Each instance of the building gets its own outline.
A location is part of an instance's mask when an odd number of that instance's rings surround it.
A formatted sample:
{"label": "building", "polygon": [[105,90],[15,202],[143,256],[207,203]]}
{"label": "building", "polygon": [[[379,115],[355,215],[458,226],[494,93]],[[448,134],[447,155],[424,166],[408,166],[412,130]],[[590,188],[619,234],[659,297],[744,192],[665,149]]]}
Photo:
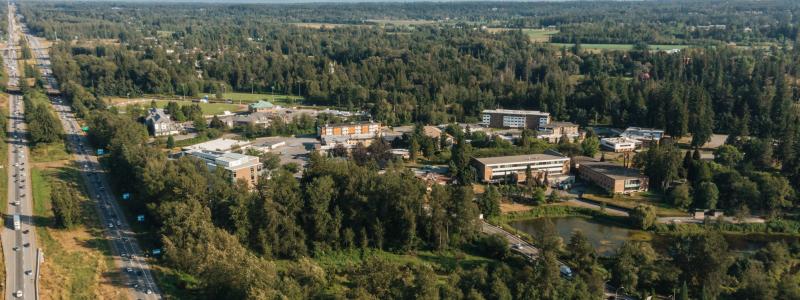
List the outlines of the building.
{"label": "building", "polygon": [[537,130],[541,130],[546,125],[550,123],[550,117],[549,113],[539,111],[517,110],[496,109],[492,110],[484,110],[482,113],[482,125],[494,128],[525,128]]}
{"label": "building", "polygon": [[570,159],[566,157],[548,154],[532,154],[528,155],[506,156],[501,157],[473,158],[472,163],[476,170],[478,179],[483,182],[492,182],[505,181],[510,179],[519,182],[523,182],[529,180],[526,176],[527,169],[530,168],[533,179],[549,185],[553,185],[565,180],[569,177],[570,163]]}
{"label": "building", "polygon": [[150,134],[157,137],[178,134],[181,132],[182,128],[179,124],[175,123],[163,109],[155,108],[151,108],[147,117],[145,121],[148,128]]}
{"label": "building", "polygon": [[193,145],[182,148],[182,150],[186,152],[199,151],[210,151],[222,153],[227,153],[235,150],[244,149],[250,146],[252,142],[232,139],[220,138],[213,140]]}
{"label": "building", "polygon": [[621,137],[615,138],[604,138],[600,140],[600,146],[605,149],[610,151],[617,152],[627,152],[634,151],[641,142],[632,139]]}
{"label": "building", "polygon": [[247,183],[249,187],[253,188],[256,184],[263,171],[263,166],[258,157],[234,153],[227,153],[212,151],[189,151],[187,154],[205,161],[210,169],[223,168],[226,172],[227,177],[233,182],[243,180]]}
{"label": "building", "polygon": [[586,157],[575,157],[575,167],[580,178],[593,183],[610,193],[615,194],[628,194],[636,192],[648,191],[648,177],[644,176],[638,169],[629,168],[609,162],[602,162]]}
{"label": "building", "polygon": [[570,122],[552,122],[547,124],[540,127],[540,131],[537,137],[546,140],[551,143],[557,143],[561,138],[565,136],[571,140],[582,137],[578,125]]}
{"label": "building", "polygon": [[272,120],[275,116],[275,114],[270,112],[251,112],[253,113],[242,114],[238,114],[222,117],[224,118],[219,119],[229,127],[245,126],[250,125],[257,127],[265,128],[271,124]]}
{"label": "building", "polygon": [[639,141],[646,145],[658,144],[664,136],[664,130],[648,128],[634,127],[629,127],[619,135],[622,137]]}
{"label": "building", "polygon": [[248,107],[248,111],[252,113],[257,112],[271,112],[277,109],[279,107],[277,107],[270,102],[268,101],[259,100],[258,102],[249,104]]}
{"label": "building", "polygon": [[359,143],[366,147],[370,146],[375,139],[375,135],[365,134],[354,134],[352,135],[334,135],[324,136],[320,138],[320,143],[315,145],[315,149],[321,153],[326,153],[340,145],[349,151],[351,149],[357,146]]}
{"label": "building", "polygon": [[381,123],[371,122],[358,122],[342,124],[328,124],[320,126],[317,129],[318,138],[322,138],[328,136],[356,136],[367,135],[373,137],[381,134]]}

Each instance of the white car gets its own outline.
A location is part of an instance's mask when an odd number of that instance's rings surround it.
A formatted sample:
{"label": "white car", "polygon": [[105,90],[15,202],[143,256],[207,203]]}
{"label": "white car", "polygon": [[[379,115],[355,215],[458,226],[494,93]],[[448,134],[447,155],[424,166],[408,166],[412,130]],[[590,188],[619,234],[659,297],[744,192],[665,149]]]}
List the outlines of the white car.
{"label": "white car", "polygon": [[23,292],[20,290],[18,290],[14,293],[15,297],[20,298],[23,296]]}

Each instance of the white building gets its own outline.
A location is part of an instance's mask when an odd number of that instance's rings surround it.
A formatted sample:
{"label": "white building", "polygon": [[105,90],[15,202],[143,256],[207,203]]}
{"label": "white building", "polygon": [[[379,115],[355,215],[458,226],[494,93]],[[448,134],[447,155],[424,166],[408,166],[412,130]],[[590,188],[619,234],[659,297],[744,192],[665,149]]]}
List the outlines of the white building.
{"label": "white building", "polygon": [[625,152],[634,151],[641,142],[631,139],[623,137],[618,137],[616,138],[604,138],[600,140],[600,145],[605,149],[615,152]]}
{"label": "white building", "polygon": [[546,125],[550,123],[550,115],[546,112],[537,111],[519,110],[495,109],[493,110],[484,110],[482,113],[482,120],[481,124],[488,127],[497,128],[526,128],[538,130]]}
{"label": "white building", "polygon": [[664,130],[648,128],[634,127],[630,127],[620,134],[620,136],[625,138],[632,139],[648,144],[654,143],[655,144],[659,143],[664,136]]}
{"label": "white building", "polygon": [[201,143],[185,147],[181,150],[188,152],[195,151],[211,151],[223,153],[227,153],[237,149],[244,149],[250,146],[252,142],[232,139],[220,138],[217,139]]}

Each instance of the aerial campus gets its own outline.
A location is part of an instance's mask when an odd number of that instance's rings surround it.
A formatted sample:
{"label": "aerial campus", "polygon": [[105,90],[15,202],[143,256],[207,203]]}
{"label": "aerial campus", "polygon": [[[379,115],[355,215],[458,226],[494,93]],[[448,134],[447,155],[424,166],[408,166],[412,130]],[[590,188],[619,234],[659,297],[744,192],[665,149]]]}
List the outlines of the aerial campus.
{"label": "aerial campus", "polygon": [[5,196],[0,289],[8,299],[800,299],[800,20],[800,2],[787,0],[620,1],[312,2],[13,1],[1,6],[0,127],[1,125],[0,194]]}

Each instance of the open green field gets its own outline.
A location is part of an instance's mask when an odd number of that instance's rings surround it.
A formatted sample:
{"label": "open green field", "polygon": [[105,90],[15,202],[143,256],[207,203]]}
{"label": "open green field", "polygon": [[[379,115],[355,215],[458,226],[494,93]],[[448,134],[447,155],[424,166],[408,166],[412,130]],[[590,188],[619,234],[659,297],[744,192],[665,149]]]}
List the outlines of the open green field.
{"label": "open green field", "polygon": [[[225,111],[238,112],[247,110],[247,106],[243,104],[213,103],[200,103],[192,102],[189,100],[155,100],[158,107],[162,108],[172,101],[176,102],[181,105],[199,104],[204,115],[216,115],[221,114]],[[112,104],[123,107],[129,105],[138,104],[143,107],[149,107],[151,100],[130,100],[122,98],[115,98],[110,100]]]}
{"label": "open green field", "polygon": [[[581,44],[581,48],[588,50],[609,50],[628,51],[633,48],[633,44]],[[655,51],[677,49],[683,49],[688,48],[693,46],[689,45],[649,45],[651,51]],[[551,45],[561,48],[562,47],[572,47],[575,45],[571,43],[551,43]]]}
{"label": "open green field", "polygon": [[304,98],[300,96],[289,95],[279,94],[271,95],[273,94],[245,93],[224,93],[223,96],[226,99],[230,99],[237,103],[241,102],[244,103],[251,103],[256,102],[260,100],[264,100],[269,101],[275,104],[284,106],[289,105],[295,105],[302,104]]}

